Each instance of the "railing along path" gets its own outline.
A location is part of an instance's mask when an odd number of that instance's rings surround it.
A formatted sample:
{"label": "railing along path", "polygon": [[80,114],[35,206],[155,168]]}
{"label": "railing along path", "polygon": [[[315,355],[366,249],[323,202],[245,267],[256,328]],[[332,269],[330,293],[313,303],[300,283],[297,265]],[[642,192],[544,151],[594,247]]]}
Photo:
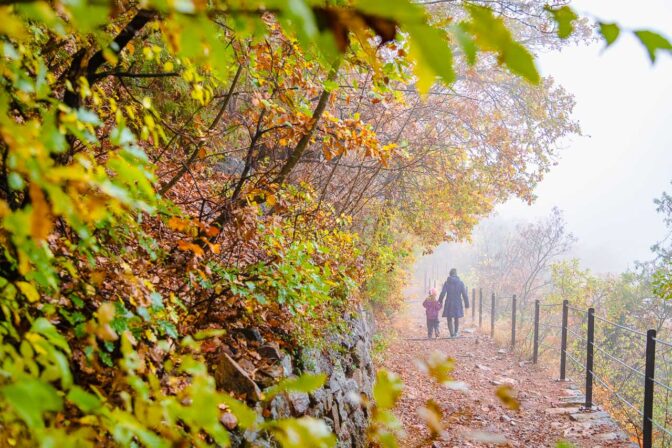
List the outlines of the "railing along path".
{"label": "railing along path", "polygon": [[[672,393],[672,387],[655,378],[656,366],[656,344],[672,349],[672,343],[658,339],[656,329],[651,329],[643,332],[609,320],[597,315],[594,308],[583,309],[572,306],[567,299],[560,303],[545,303],[535,300],[533,314],[532,361],[535,365],[538,361],[540,348],[559,351],[559,372],[560,380],[566,380],[567,360],[576,366],[577,371],[585,375],[584,386],[585,396],[584,409],[589,410],[593,408],[593,386],[595,382],[609,392],[610,396],[615,397],[623,404],[637,413],[641,417],[642,448],[652,448],[654,440],[654,427],[667,436],[672,436],[672,431],[667,426],[668,422],[661,422],[654,419],[653,409],[656,386],[667,393]],[[602,325],[628,332],[636,337],[645,339],[644,371],[630,365],[607,350],[595,341],[596,322]],[[595,350],[608,359],[644,380],[642,390],[643,406],[640,408],[628,400],[605,379],[595,373]],[[516,347],[518,306],[516,294],[509,297],[501,296],[497,297],[493,291],[490,300],[490,336],[494,339],[496,327],[498,300],[510,300],[511,323],[510,338],[510,345],[512,349]],[[476,306],[476,289],[472,289],[472,323],[476,323],[476,312],[478,308],[478,327],[483,328],[483,289],[478,290],[478,306]],[[540,337],[540,329],[560,330],[560,347],[542,343]],[[561,307],[561,324],[549,324],[541,321],[542,310],[552,310]],[[568,351],[568,340],[570,336],[584,346],[585,361],[580,361]],[[570,311],[586,323],[586,331],[584,335],[569,326]]]}

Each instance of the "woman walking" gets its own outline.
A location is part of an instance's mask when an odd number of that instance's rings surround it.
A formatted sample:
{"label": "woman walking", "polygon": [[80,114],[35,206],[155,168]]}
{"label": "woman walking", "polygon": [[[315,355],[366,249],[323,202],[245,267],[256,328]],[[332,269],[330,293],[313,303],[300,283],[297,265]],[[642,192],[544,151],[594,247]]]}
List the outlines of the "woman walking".
{"label": "woman walking", "polygon": [[464,307],[468,309],[469,307],[468,293],[464,284],[457,275],[456,269],[452,268],[446,281],[443,286],[439,299],[439,303],[443,304],[444,296],[446,300],[442,316],[447,318],[448,329],[451,337],[457,337],[459,333],[459,318],[464,317],[464,310],[462,304],[462,298],[464,301]]}

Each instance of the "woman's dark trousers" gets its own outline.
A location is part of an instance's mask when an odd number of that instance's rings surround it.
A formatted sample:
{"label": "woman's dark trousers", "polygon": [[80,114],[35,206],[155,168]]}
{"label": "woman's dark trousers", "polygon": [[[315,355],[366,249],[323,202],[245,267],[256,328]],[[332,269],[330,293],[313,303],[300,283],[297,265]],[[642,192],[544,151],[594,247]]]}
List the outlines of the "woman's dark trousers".
{"label": "woman's dark trousers", "polygon": [[455,317],[454,318],[448,317],[447,320],[448,327],[451,338],[457,336],[457,334],[459,330],[459,318]]}

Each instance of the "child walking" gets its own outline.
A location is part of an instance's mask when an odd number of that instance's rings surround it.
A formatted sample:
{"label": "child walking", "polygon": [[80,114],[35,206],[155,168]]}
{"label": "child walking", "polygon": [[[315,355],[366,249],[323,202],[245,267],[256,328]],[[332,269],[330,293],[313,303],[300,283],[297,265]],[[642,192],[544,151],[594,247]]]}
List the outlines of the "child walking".
{"label": "child walking", "polygon": [[437,299],[437,291],[434,287],[429,290],[429,296],[424,300],[423,305],[426,311],[428,338],[431,340],[433,333],[437,339],[439,336],[439,317],[438,315],[441,308],[441,304]]}

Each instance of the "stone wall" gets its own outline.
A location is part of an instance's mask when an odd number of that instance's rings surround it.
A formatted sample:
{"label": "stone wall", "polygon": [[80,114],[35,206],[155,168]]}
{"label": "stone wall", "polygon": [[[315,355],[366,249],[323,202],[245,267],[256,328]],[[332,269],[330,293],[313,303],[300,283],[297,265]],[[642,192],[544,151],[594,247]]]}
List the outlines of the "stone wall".
{"label": "stone wall", "polygon": [[[293,356],[279,349],[277,345],[268,342],[254,329],[240,329],[239,342],[244,343],[247,350],[236,351],[234,345],[224,345],[212,363],[214,376],[219,388],[246,395],[250,403],[257,402],[258,411],[274,419],[307,415],[322,419],[330,426],[338,438],[340,447],[366,447],[366,431],[368,424],[368,412],[360,397],[371,397],[375,372],[371,355],[373,330],[373,320],[369,313],[360,308],[346,319],[348,329],[341,334],[325,335],[327,348],[319,350],[312,348],[300,348]],[[279,395],[263,408],[259,398],[262,390],[283,378],[304,373],[324,373],[327,377],[325,386],[311,394],[293,393]],[[233,446],[266,445],[257,434],[239,434],[233,421],[227,426],[233,433]],[[250,357],[249,352],[253,352],[259,356]]]}
{"label": "stone wall", "polygon": [[302,349],[300,362],[305,372],[316,373],[324,373],[327,377],[325,387],[311,394],[294,394],[278,397],[271,403],[271,417],[276,418],[291,416],[308,415],[323,419],[331,427],[338,438],[340,447],[366,447],[366,431],[368,424],[368,413],[360,398],[362,394],[370,399],[375,373],[371,355],[373,328],[373,321],[367,312],[360,310],[347,320],[350,331],[345,334],[328,336],[331,348],[320,351],[313,349]]}

